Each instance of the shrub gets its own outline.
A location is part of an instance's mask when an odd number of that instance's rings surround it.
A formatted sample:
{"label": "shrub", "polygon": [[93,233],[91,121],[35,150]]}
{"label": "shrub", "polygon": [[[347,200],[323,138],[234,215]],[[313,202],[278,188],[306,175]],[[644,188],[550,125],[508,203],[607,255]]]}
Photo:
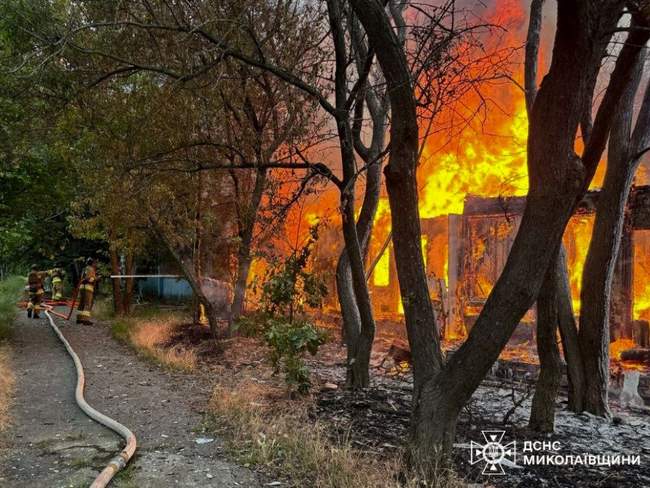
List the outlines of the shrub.
{"label": "shrub", "polygon": [[241,335],[245,337],[258,337],[263,335],[267,329],[267,324],[270,316],[264,312],[256,312],[249,314],[240,316],[235,322],[233,328],[236,331]]}
{"label": "shrub", "polygon": [[315,355],[319,346],[325,342],[326,337],[324,333],[306,321],[293,322],[271,319],[268,323],[268,328],[264,337],[271,350],[271,360],[276,372],[284,372],[286,383],[293,389],[302,394],[307,393],[311,384],[309,377],[309,372],[301,357],[307,352]]}

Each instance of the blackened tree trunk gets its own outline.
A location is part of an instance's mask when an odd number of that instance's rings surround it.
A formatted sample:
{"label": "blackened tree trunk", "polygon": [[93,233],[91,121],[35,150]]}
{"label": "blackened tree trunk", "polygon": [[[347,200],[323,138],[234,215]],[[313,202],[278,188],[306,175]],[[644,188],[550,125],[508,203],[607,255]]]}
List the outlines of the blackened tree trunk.
{"label": "blackened tree trunk", "polygon": [[[565,248],[561,245],[557,255],[550,267],[538,298],[537,345],[540,362],[540,371],[534,399],[530,422],[532,428],[542,431],[552,431],[554,424],[554,408],[560,379],[562,374],[558,348],[555,339],[555,332],[559,326],[563,342],[569,380],[569,408],[577,409],[576,405],[581,405],[584,382],[583,366],[577,336],[577,329],[573,311]],[[537,84],[540,38],[544,0],[532,0],[525,54],[524,84],[527,114],[530,118],[537,93]],[[550,303],[549,299],[554,299],[557,303]]]}
{"label": "blackened tree trunk", "polygon": [[[609,37],[616,25],[624,3],[616,1],[594,3],[577,0],[558,3],[558,23],[551,67],[540,88],[531,115],[528,140],[529,192],[521,224],[502,274],[495,285],[467,340],[441,370],[440,346],[433,331],[435,320],[428,293],[419,243],[420,234],[415,179],[418,128],[413,90],[404,53],[400,48],[381,4],[372,0],[350,0],[376,52],[387,82],[392,114],[390,160],[385,172],[393,222],[393,240],[409,338],[414,361],[414,388],[410,459],[427,477],[435,475],[441,455],[448,456],[451,451],[458,414],[498,357],[517,324],[536,299],[549,266],[556,257],[563,233],[576,201],[589,183],[585,177],[585,165],[574,153],[574,142],[585,99],[591,96]],[[607,134],[611,123],[610,113],[606,112],[595,123],[600,124],[596,147],[584,151],[590,166],[598,160],[603,147],[602,134]],[[621,93],[618,84],[615,90],[606,94],[601,105],[607,108]],[[625,65],[613,79],[630,74]]]}
{"label": "blackened tree trunk", "polygon": [[578,338],[578,331],[573,307],[565,247],[561,246],[557,259],[554,265],[556,268],[555,281],[558,315],[558,323],[568,380],[568,408],[575,412],[581,412],[585,381],[585,373]]}
{"label": "blackened tree trunk", "polygon": [[240,240],[238,248],[238,253],[237,276],[234,289],[233,300],[231,311],[231,328],[236,319],[240,317],[244,311],[245,299],[246,291],[252,260],[251,248],[260,204],[267,184],[267,170],[261,167],[256,173],[255,183],[251,197],[250,203],[239,216],[239,236]]}
{"label": "blackened tree trunk", "polygon": [[583,273],[579,340],[586,371],[590,372],[586,377],[583,405],[584,410],[599,416],[608,416],[609,348],[610,335],[609,322],[612,282],[621,240],[625,215],[625,207],[630,191],[634,175],[640,161],[639,154],[644,148],[650,132],[650,97],[648,89],[632,136],[631,132],[635,98],[645,60],[642,56],[638,62],[636,74],[618,105],[609,141],[607,167],[603,187],[599,194],[593,231]]}
{"label": "blackened tree trunk", "polygon": [[555,404],[563,372],[562,364],[558,344],[558,327],[560,319],[559,299],[558,294],[560,290],[556,285],[563,277],[558,275],[563,271],[558,261],[549,267],[537,299],[537,348],[540,365],[540,370],[532,403],[529,425],[531,429],[541,432],[554,432]]}

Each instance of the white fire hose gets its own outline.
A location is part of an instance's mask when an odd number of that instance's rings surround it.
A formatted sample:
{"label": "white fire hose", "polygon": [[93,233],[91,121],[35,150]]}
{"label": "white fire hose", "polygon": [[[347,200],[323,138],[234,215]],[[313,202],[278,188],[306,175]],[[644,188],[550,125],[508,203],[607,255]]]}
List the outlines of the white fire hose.
{"label": "white fire hose", "polygon": [[53,330],[64,345],[67,351],[72,358],[76,367],[77,377],[77,383],[75,393],[76,402],[83,412],[93,420],[112,430],[124,438],[126,444],[122,451],[115,457],[114,457],[97,477],[90,486],[90,488],[103,488],[107,486],[115,475],[122,469],[123,469],[132,457],[136,449],[137,445],[136,437],[128,428],[111,418],[96,410],[87,403],[84,397],[85,378],[82,363],[77,355],[56,325],[48,311],[46,309],[45,313]]}

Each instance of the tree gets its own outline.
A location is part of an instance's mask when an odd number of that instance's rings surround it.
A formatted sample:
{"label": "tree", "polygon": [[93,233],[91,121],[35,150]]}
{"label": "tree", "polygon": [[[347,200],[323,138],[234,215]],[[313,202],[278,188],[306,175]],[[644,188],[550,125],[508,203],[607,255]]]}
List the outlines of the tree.
{"label": "tree", "polygon": [[40,2],[19,6],[9,1],[3,8],[3,14],[0,20],[0,270],[0,276],[10,271],[20,272],[34,262],[42,267],[63,266],[78,256],[103,255],[105,251],[103,243],[89,239],[80,239],[70,234],[68,220],[79,174],[68,167],[65,155],[68,148],[57,136],[61,125],[65,125],[65,97],[71,90],[70,80],[58,64],[42,66],[37,58],[31,55],[38,44],[29,33],[34,29],[49,37],[61,13],[59,7]]}
{"label": "tree", "polygon": [[[570,407],[574,407],[581,394],[579,390],[584,380],[580,353],[577,347],[577,331],[572,304],[565,249],[561,243],[558,255],[549,267],[537,300],[537,329],[536,338],[540,369],[531,408],[529,426],[534,430],[551,433],[554,429],[555,404],[562,377],[562,362],[557,342],[558,328],[563,339],[564,355],[568,365]],[[524,81],[526,107],[529,118],[537,93],[537,80],[540,34],[542,23],[542,14],[543,0],[534,0],[531,4],[529,25],[526,44]]]}
{"label": "tree", "polygon": [[609,377],[609,317],[612,281],[619,251],[625,216],[625,208],[631,189],[633,178],[642,156],[649,149],[650,137],[650,87],[646,86],[643,101],[633,127],[634,103],[646,60],[644,56],[639,56],[631,80],[616,106],[608,148],[607,167],[604,182],[598,198],[594,226],[582,278],[579,342],[586,372],[583,405],[585,410],[597,415],[610,415],[607,400]]}
{"label": "tree", "polygon": [[[393,222],[393,237],[400,287],[405,297],[404,306],[406,322],[414,363],[414,385],[411,462],[429,476],[434,476],[440,455],[448,456],[453,442],[458,414],[498,356],[521,318],[537,298],[547,269],[558,252],[564,230],[575,204],[586,191],[602,153],[612,122],[612,107],[625,88],[641,49],[649,37],[647,30],[632,30],[617,60],[616,67],[595,118],[592,134],[581,158],[573,153],[576,133],[586,103],[590,103],[603,55],[621,14],[624,3],[617,1],[588,2],[579,0],[558,3],[558,22],[551,66],[540,87],[531,112],[528,146],[529,189],[522,221],[504,269],[465,343],[443,364],[438,339],[429,332],[434,316],[428,294],[420,250],[417,193],[414,170],[417,159],[417,119],[413,91],[403,51],[399,47],[387,17],[380,5],[370,0],[351,0],[351,4],[365,28],[386,78],[391,99],[391,155],[385,171]],[[646,16],[637,12],[645,23]]]}

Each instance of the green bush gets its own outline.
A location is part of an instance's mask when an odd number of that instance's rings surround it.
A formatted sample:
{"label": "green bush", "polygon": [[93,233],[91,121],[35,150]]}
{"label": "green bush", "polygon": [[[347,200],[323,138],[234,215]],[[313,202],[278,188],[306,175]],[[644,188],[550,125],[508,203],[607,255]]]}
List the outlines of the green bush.
{"label": "green bush", "polygon": [[13,276],[1,281],[0,282],[0,340],[7,339],[11,334],[12,326],[18,310],[16,304],[20,297],[25,285],[25,279],[18,276]]}
{"label": "green bush", "polygon": [[275,319],[271,319],[267,322],[268,328],[264,337],[271,350],[271,360],[276,372],[284,372],[286,383],[293,389],[302,394],[307,393],[311,384],[309,376],[309,372],[304,363],[302,357],[307,352],[315,356],[319,346],[325,342],[326,335],[311,324],[305,321],[291,322]]}
{"label": "green bush", "polygon": [[264,312],[256,312],[240,316],[234,323],[233,329],[241,335],[245,337],[258,337],[263,335],[268,328],[267,324],[270,316]]}

